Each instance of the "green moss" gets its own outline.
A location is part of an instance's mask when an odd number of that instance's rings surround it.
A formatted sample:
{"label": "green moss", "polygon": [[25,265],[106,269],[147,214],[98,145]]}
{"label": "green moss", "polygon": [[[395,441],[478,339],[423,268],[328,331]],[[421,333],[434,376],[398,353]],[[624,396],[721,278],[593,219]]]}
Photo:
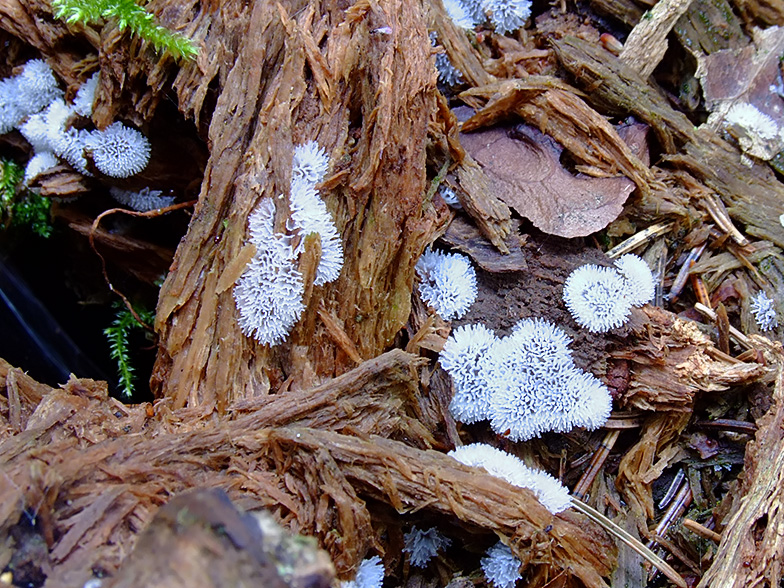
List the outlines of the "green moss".
{"label": "green moss", "polygon": [[45,238],[51,236],[53,229],[50,218],[50,200],[39,195],[26,190],[22,184],[24,174],[22,168],[14,162],[9,160],[0,160],[0,204],[2,208],[0,212],[5,226],[27,228],[34,233]]}
{"label": "green moss", "polygon": [[[116,306],[117,311],[112,325],[103,331],[109,343],[111,356],[117,363],[120,388],[123,396],[127,399],[132,397],[134,392],[135,370],[131,364],[130,356],[129,335],[132,330],[144,327],[134,316],[129,309],[119,302]],[[141,309],[135,309],[140,319],[148,324],[155,320],[155,312]]]}
{"label": "green moss", "polygon": [[133,0],[52,0],[52,7],[56,17],[62,19],[71,24],[78,22],[86,24],[91,24],[106,20],[114,20],[121,31],[126,28],[130,29],[132,33],[149,42],[159,51],[167,51],[177,58],[194,59],[198,53],[198,48],[191,40],[156,23],[154,16],[140,6]]}

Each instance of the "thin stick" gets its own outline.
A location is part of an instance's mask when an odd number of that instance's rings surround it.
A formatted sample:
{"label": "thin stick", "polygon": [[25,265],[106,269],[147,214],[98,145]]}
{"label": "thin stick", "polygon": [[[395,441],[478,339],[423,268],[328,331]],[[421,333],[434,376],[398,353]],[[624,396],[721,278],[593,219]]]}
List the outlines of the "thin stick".
{"label": "thin stick", "polygon": [[[738,344],[747,349],[754,349],[754,347],[746,336],[732,325],[729,325],[729,334]],[[694,308],[704,316],[713,321],[717,321],[718,317],[715,311],[700,303],[695,303]]]}
{"label": "thin stick", "polygon": [[[674,522],[674,521],[685,513],[687,507],[691,504],[692,498],[691,489],[687,480],[680,488],[675,499],[670,506],[655,529],[654,535],[665,537],[669,528]],[[652,548],[656,545],[656,541],[651,541],[647,546]]]}
{"label": "thin stick", "polygon": [[688,279],[690,270],[697,262],[707,246],[707,241],[701,245],[692,249],[681,267],[672,284],[668,297],[669,301],[674,301],[680,294]]}
{"label": "thin stick", "polygon": [[618,438],[620,431],[616,429],[608,432],[602,442],[600,446],[594,454],[590,465],[577,484],[574,488],[572,493],[575,498],[582,500],[585,496],[599,471],[603,466],[611,450]]}
{"label": "thin stick", "polygon": [[572,506],[578,511],[582,513],[601,526],[608,532],[624,543],[641,556],[647,560],[670,580],[678,586],[682,588],[688,587],[685,580],[668,564],[661,558],[615,523],[591,507],[576,498],[572,498]]}
{"label": "thin stick", "polygon": [[683,526],[698,535],[704,538],[712,541],[718,544],[721,539],[721,534],[714,531],[693,520],[684,517],[682,524]]}
{"label": "thin stick", "polygon": [[667,232],[672,228],[673,222],[666,222],[653,225],[635,234],[606,252],[607,256],[612,259],[619,257],[624,254],[628,253],[645,243],[652,241],[654,238]]}

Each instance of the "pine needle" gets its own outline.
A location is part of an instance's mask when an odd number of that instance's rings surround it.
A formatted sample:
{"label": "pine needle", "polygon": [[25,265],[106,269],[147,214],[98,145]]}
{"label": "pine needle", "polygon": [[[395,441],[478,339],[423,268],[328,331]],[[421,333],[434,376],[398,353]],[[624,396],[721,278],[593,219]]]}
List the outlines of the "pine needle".
{"label": "pine needle", "polygon": [[573,497],[571,499],[573,507],[601,526],[609,533],[624,543],[648,561],[669,579],[681,588],[687,588],[685,580],[668,564],[651,550],[615,523],[585,503]]}

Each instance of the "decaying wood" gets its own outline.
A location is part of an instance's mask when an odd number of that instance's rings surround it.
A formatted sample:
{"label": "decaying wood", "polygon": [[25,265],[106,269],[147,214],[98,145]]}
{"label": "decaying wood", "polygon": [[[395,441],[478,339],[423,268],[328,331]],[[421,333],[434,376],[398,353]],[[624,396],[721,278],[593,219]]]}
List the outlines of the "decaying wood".
{"label": "decaying wood", "polygon": [[780,343],[756,336],[751,336],[757,346],[763,349],[767,359],[775,370],[775,386],[773,396],[773,405],[766,415],[758,422],[759,428],[754,440],[747,446],[741,490],[744,497],[722,534],[713,564],[703,576],[699,584],[700,588],[715,586],[737,587],[762,586],[774,587],[779,586],[783,575],[781,556],[784,538],[780,531],[784,523],[784,442],[781,432],[784,427],[784,354]]}
{"label": "decaying wood", "polygon": [[699,142],[686,145],[683,153],[668,158],[671,163],[687,171],[721,196],[731,217],[739,223],[745,226],[746,233],[773,242],[780,248],[784,248],[784,227],[779,221],[781,203],[784,199],[784,185],[776,179],[774,172],[767,166],[757,163],[748,166],[742,162],[737,151],[725,142],[707,131],[699,131]]}
{"label": "decaying wood", "polygon": [[240,513],[222,492],[215,490],[201,490],[177,496],[159,510],[147,528],[140,534],[134,550],[125,560],[118,573],[102,582],[108,588],[187,586],[207,588],[218,588],[228,585],[261,586],[273,588],[327,588],[333,581],[334,569],[328,555],[319,549],[315,541],[288,535],[265,510],[251,515]]}
{"label": "decaying wood", "polygon": [[661,412],[691,412],[696,392],[714,392],[726,390],[730,387],[758,381],[769,373],[768,368],[761,364],[722,360],[716,357],[714,344],[693,322],[681,320],[656,307],[646,307],[641,310],[645,316],[645,320],[633,323],[641,327],[632,332],[638,342],[630,341],[620,350],[613,353],[613,358],[629,360],[631,376],[628,387],[621,399],[622,405],[629,405],[639,409]]}
{"label": "decaying wood", "polygon": [[707,54],[723,49],[739,49],[749,44],[749,39],[742,27],[742,23],[735,14],[727,0],[692,0],[687,11],[679,21],[674,31],[682,46],[694,55]]}
{"label": "decaying wood", "polygon": [[640,75],[644,79],[651,75],[664,56],[668,46],[666,39],[676,22],[688,9],[692,0],[661,0],[647,13],[641,19],[630,33],[619,56],[620,60],[635,69]]}
{"label": "decaying wood", "polygon": [[779,0],[735,0],[733,3],[741,13],[745,14],[764,25],[768,25],[779,26],[784,25],[784,3]]}
{"label": "decaying wood", "polygon": [[471,89],[461,94],[461,98],[482,108],[463,125],[463,131],[468,132],[494,123],[515,113],[526,121],[554,139],[583,164],[598,168],[606,176],[625,175],[637,185],[641,192],[646,193],[651,179],[649,170],[632,151],[606,119],[586,104],[581,93],[558,79],[544,76],[531,76],[523,80],[509,80]]}
{"label": "decaying wood", "polygon": [[461,201],[468,212],[475,221],[482,234],[490,240],[501,253],[509,253],[509,249],[505,242],[511,231],[511,213],[507,205],[496,196],[493,192],[490,180],[473,158],[467,153],[455,172],[460,181],[460,188],[466,195]]}
{"label": "decaying wood", "polygon": [[[770,242],[752,250],[733,246],[695,267],[714,288],[730,272],[769,257],[777,261],[784,236],[778,217],[784,190],[768,168],[741,161],[737,150],[674,110],[646,77],[594,44],[568,36],[553,42],[554,50],[581,90],[547,75],[497,83],[484,45],[451,24],[440,2],[393,0],[344,2],[151,0],[146,6],[165,26],[185,33],[203,49],[195,62],[177,64],[113,25],[68,26],[52,19],[49,0],[0,0],[1,27],[41,51],[72,91],[100,64],[102,75],[93,122],[102,127],[117,118],[150,127],[173,86],[181,113],[193,118],[210,151],[197,206],[161,294],[156,325],[162,340],[154,379],[159,402],[130,407],[108,398],[105,383],[74,379],[53,391],[0,361],[0,496],[0,530],[9,538],[23,517],[34,517],[44,546],[41,565],[51,586],[83,585],[95,568],[117,573],[114,585],[132,585],[170,536],[181,507],[159,509],[171,496],[199,486],[219,488],[244,509],[269,507],[286,527],[318,537],[346,578],[371,548],[382,554],[400,543],[402,522],[377,522],[374,509],[441,516],[477,538],[499,535],[522,561],[528,584],[603,586],[615,561],[614,548],[602,532],[574,512],[552,517],[528,492],[460,465],[440,451],[461,440],[448,408],[451,388],[443,371],[419,373],[424,361],[401,351],[385,353],[411,314],[410,351],[438,352],[448,327],[410,306],[415,262],[424,247],[445,229],[445,213],[428,199],[426,148],[447,154],[460,199],[482,233],[501,253],[513,252],[491,268],[519,271],[525,264],[517,227],[483,170],[461,150],[454,116],[436,89],[428,25],[473,87],[461,97],[479,110],[464,131],[517,114],[565,146],[583,170],[598,176],[625,175],[637,184],[636,219],[672,218],[673,232],[709,217],[742,246],[742,236],[728,219]],[[641,532],[655,513],[651,485],[682,455],[680,439],[698,395],[763,381],[776,369],[774,404],[749,448],[739,510],[722,533],[722,542],[702,586],[729,578],[735,586],[780,583],[782,446],[782,348],[752,337],[757,347],[741,361],[719,352],[695,326],[659,309],[634,310],[631,326],[622,333],[586,340],[608,346],[623,369],[619,400],[640,410],[622,426],[642,426],[641,439],[622,459],[616,484]],[[345,243],[346,263],[339,282],[319,288],[307,283],[307,312],[287,343],[271,351],[244,337],[237,328],[232,286],[253,250],[246,245],[246,219],[260,199],[287,194],[293,145],[316,139],[330,154],[332,165],[321,191]],[[604,117],[631,113],[651,125],[669,160],[654,169]],[[527,279],[547,281],[550,295],[523,309],[527,316],[551,304],[567,269],[533,262]],[[76,177],[57,172],[39,181],[45,194],[76,194],[90,187]],[[311,235],[301,270],[312,277],[321,244]],[[736,3],[764,20],[784,13],[773,4]],[[638,6],[619,1],[611,10],[631,24],[642,17]],[[602,347],[575,352],[576,360],[594,367],[606,359]],[[196,527],[208,534],[199,538],[229,547],[208,532],[218,507],[212,504]],[[276,228],[284,228],[290,214],[285,199],[277,199]],[[11,539],[0,547],[0,568],[13,558]],[[120,249],[135,245],[104,232],[99,236]],[[765,279],[780,285],[781,266],[773,263]],[[680,36],[699,36],[694,7],[686,14],[694,26]],[[498,51],[520,42],[512,38],[496,40]],[[519,307],[503,309],[504,328]],[[99,57],[80,55],[84,47],[96,48]],[[86,226],[84,220],[71,218],[73,229]]]}
{"label": "decaying wood", "polygon": [[597,45],[592,44],[571,35],[551,42],[561,63],[587,91],[589,101],[605,112],[631,114],[650,125],[666,153],[675,153],[683,143],[694,140],[693,124],[685,115],[671,108],[664,97],[646,83],[637,71]]}
{"label": "decaying wood", "polygon": [[[43,398],[24,431],[0,443],[0,464],[5,474],[0,480],[0,527],[7,533],[19,520],[28,505],[33,505],[50,543],[51,586],[82,584],[96,566],[113,572],[136,539],[135,531],[146,526],[164,498],[198,486],[221,488],[244,509],[274,507],[279,518],[295,531],[317,536],[330,553],[340,574],[349,573],[373,543],[380,548],[363,497],[378,499],[403,512],[426,508],[508,537],[514,550],[528,566],[552,568],[551,575],[566,570],[588,586],[601,586],[612,565],[612,549],[606,537],[574,514],[552,515],[528,492],[462,465],[440,452],[410,447],[417,433],[400,417],[407,409],[388,403],[401,386],[405,390],[417,378],[410,368],[419,360],[396,350],[312,392],[315,399],[307,408],[305,394],[290,393],[263,401],[254,411],[246,404],[231,422],[213,417],[201,424],[192,417],[180,427],[148,419],[144,406],[116,415],[115,401],[108,399],[105,390],[90,381],[72,380],[65,389],[52,391]],[[92,436],[100,423],[116,423],[116,427],[102,429],[99,439]],[[379,432],[407,439],[407,443],[373,435]],[[293,427],[294,422],[333,430]],[[381,383],[378,394],[373,393],[375,382]],[[323,418],[331,409],[335,418]]]}
{"label": "decaying wood", "polygon": [[[280,8],[276,3],[180,3],[171,11],[167,0],[148,4],[164,25],[184,33],[204,48],[196,62],[181,65],[173,82],[181,110],[202,124],[203,107],[217,84],[218,94],[207,134],[211,154],[193,218],[160,295],[156,326],[160,334],[159,354],[152,388],[179,406],[205,404],[224,409],[235,400],[252,397],[279,387],[290,373],[294,375],[289,387],[307,388],[356,364],[317,317],[321,307],[335,318],[362,358],[373,357],[388,347],[407,319],[416,259],[434,235],[432,210],[423,205],[425,190],[425,146],[431,114],[436,110],[436,75],[427,32],[427,7],[419,2],[358,3],[347,11],[343,5],[322,4],[318,14],[300,1]],[[285,345],[272,352],[245,338],[238,328],[231,288],[219,279],[246,242],[246,218],[260,199],[288,192],[293,145],[316,139],[330,153],[334,166],[322,192],[343,239],[347,256],[340,280],[311,292],[305,316]],[[120,116],[141,125],[150,119],[163,96],[162,89],[175,67],[170,57],[155,58],[151,47],[108,24],[98,33],[93,27],[40,24],[32,15],[52,13],[47,2],[18,3],[10,0],[0,5],[6,30],[29,40],[47,55],[71,33],[100,48],[101,82],[93,120],[101,127]],[[70,83],[75,83],[76,57],[69,60],[57,50],[64,61],[54,69]],[[279,200],[278,227],[282,228],[288,213]],[[313,86],[305,84],[306,72],[314,78]]]}
{"label": "decaying wood", "polygon": [[[289,373],[292,388],[307,388],[352,366],[353,362],[329,334],[315,310],[323,307],[339,321],[361,357],[374,357],[386,347],[408,318],[415,260],[432,237],[433,217],[422,205],[425,192],[425,144],[429,114],[435,107],[435,77],[422,4],[396,0],[371,6],[360,3],[347,12],[325,4],[321,15],[307,9],[294,19],[273,3],[255,3],[235,61],[231,64],[210,125],[211,156],[192,223],[176,254],[174,268],[160,294],[156,323],[161,336],[153,386],[157,394],[172,399],[174,406],[205,404],[224,409],[233,401],[258,395],[278,387]],[[325,199],[346,244],[346,258],[340,280],[312,291],[304,317],[284,345],[271,350],[241,335],[231,289],[218,289],[219,277],[244,244],[246,218],[260,199],[288,192],[293,145],[317,139],[336,163]],[[286,217],[285,204],[277,198],[279,227]],[[304,83],[306,66],[314,72],[315,88]],[[311,49],[319,43],[327,48],[324,55]],[[269,50],[283,39],[287,42],[278,52]],[[387,25],[390,32],[372,33],[375,28]],[[363,120],[361,128],[352,128],[357,116]]]}
{"label": "decaying wood", "polygon": [[[732,219],[746,226],[747,233],[772,241],[780,247],[784,247],[784,228],[778,220],[780,203],[784,197],[784,185],[777,181],[771,169],[758,163],[748,166],[741,158],[738,151],[712,132],[704,129],[695,130],[687,117],[667,104],[666,99],[639,77],[637,73],[609,53],[574,37],[567,37],[552,42],[557,54],[562,63],[586,89],[593,88],[589,95],[591,102],[610,112],[629,112],[651,125],[662,146],[669,155],[665,158],[670,164],[687,171],[710,190],[720,195]],[[684,150],[677,154],[679,146]]]}
{"label": "decaying wood", "polygon": [[639,442],[626,453],[621,461],[616,479],[616,486],[629,504],[637,520],[652,519],[655,515],[652,493],[652,484],[672,462],[679,452],[678,437],[688,423],[690,414],[686,413],[665,413],[653,414],[644,423]]}

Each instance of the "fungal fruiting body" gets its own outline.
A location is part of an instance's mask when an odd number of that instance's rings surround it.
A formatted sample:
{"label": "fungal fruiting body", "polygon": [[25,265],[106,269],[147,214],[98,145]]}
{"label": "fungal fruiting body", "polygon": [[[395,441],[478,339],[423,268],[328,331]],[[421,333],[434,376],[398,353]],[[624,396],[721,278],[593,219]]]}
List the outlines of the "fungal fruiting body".
{"label": "fungal fruiting body", "polygon": [[434,250],[428,250],[421,256],[416,265],[416,271],[420,279],[419,292],[425,302],[436,310],[439,315],[446,320],[462,317],[476,300],[477,293],[476,274],[467,257],[459,254],[449,254]]}
{"label": "fungal fruiting body", "polygon": [[608,388],[593,375],[582,371],[574,365],[569,348],[570,340],[562,330],[542,319],[522,319],[509,336],[499,339],[483,325],[462,326],[454,330],[446,342],[439,358],[442,367],[452,378],[455,392],[449,410],[457,421],[469,423],[488,419],[494,431],[514,441],[528,440],[547,431],[566,432],[577,426],[593,430],[605,424],[611,410],[611,398]]}
{"label": "fungal fruiting body", "polygon": [[255,338],[262,344],[276,345],[284,341],[304,311],[304,285],[303,278],[297,267],[297,262],[304,249],[306,236],[315,233],[321,237],[321,255],[314,279],[314,285],[319,286],[338,279],[343,265],[343,249],[342,242],[330,214],[318,193],[317,184],[323,180],[330,162],[325,152],[314,140],[295,148],[292,160],[292,178],[290,186],[290,216],[286,235],[273,232],[275,207],[270,199],[263,199],[249,218],[249,239],[256,247],[256,253],[235,286],[234,297],[240,317],[239,322],[244,334]]}
{"label": "fungal fruiting body", "polygon": [[620,326],[629,318],[630,306],[622,295],[624,282],[620,275],[613,269],[591,265],[585,265],[574,270],[567,280],[564,286],[564,302],[577,323],[581,326],[593,332],[604,332]]}
{"label": "fungal fruiting body", "polygon": [[92,114],[94,101],[99,79],[99,73],[96,72],[86,81],[80,86],[73,101],[73,108],[76,113],[84,117],[90,117]]}
{"label": "fungal fruiting body", "polygon": [[755,106],[749,103],[742,102],[734,104],[727,112],[724,119],[725,124],[730,125],[736,125],[742,128],[747,133],[758,136],[762,139],[774,139],[779,133],[779,128],[774,119],[761,111]]}
{"label": "fungal fruiting body", "polygon": [[19,99],[24,102],[24,108],[28,114],[40,111],[53,100],[62,96],[63,92],[60,88],[52,70],[45,61],[37,59],[28,62],[24,65],[21,74],[17,76]]}
{"label": "fungal fruiting body", "polygon": [[522,563],[512,552],[510,548],[500,541],[488,549],[485,555],[481,560],[481,566],[486,579],[496,588],[514,588],[517,581],[523,577],[519,574]]}
{"label": "fungal fruiting body", "polygon": [[489,18],[496,32],[500,34],[505,34],[516,30],[524,26],[530,15],[530,10],[531,4],[529,0],[483,0],[482,3],[485,13],[489,15]]}
{"label": "fungal fruiting body", "polygon": [[310,141],[295,147],[292,162],[292,179],[296,179],[301,178],[314,185],[322,181],[328,169],[329,163],[329,158],[324,149],[315,141]]}
{"label": "fungal fruiting body", "polygon": [[431,528],[424,531],[413,526],[412,530],[404,535],[404,546],[403,551],[408,553],[411,565],[418,567],[425,567],[431,558],[435,556],[440,550],[449,546],[451,541],[440,533],[436,528]]}
{"label": "fungal fruiting body", "polygon": [[58,164],[58,160],[54,154],[50,152],[42,152],[40,153],[36,153],[28,162],[24,174],[24,183],[26,185],[40,175]]}
{"label": "fungal fruiting body", "polygon": [[[148,164],[150,153],[149,141],[139,132],[116,122],[103,131],[92,131],[71,127],[70,120],[77,116],[90,116],[97,86],[98,78],[97,72],[80,87],[72,104],[67,103],[51,68],[42,60],[32,60],[25,64],[20,75],[0,81],[0,135],[16,127],[30,143],[36,155],[46,153],[50,155],[38,158],[29,170],[40,172],[41,161],[51,161],[52,154],[65,161],[83,175],[90,175],[84,151],[90,148],[96,167],[107,176],[122,178],[139,173]],[[27,173],[27,182],[34,177]]]}
{"label": "fungal fruiting body", "polygon": [[447,12],[456,25],[467,30],[488,19],[496,32],[503,35],[523,27],[530,15],[531,0],[447,0],[444,5]]}
{"label": "fungal fruiting body", "polygon": [[384,567],[379,556],[372,556],[374,557],[364,559],[359,566],[354,580],[348,581],[344,581],[340,583],[341,588],[381,588],[383,581],[385,572]]}
{"label": "fungal fruiting body", "polygon": [[546,472],[533,469],[527,466],[517,457],[487,444],[475,443],[469,445],[458,447],[447,454],[465,465],[484,468],[489,474],[503,479],[513,485],[531,490],[544,507],[554,514],[564,511],[570,507],[571,501],[568,490],[556,479]]}
{"label": "fungal fruiting body", "polygon": [[454,190],[448,186],[446,187],[441,187],[440,194],[445,203],[449,206],[456,209],[462,209],[462,205],[461,205],[457,196]]}
{"label": "fungal fruiting body", "polygon": [[[320,286],[333,281],[339,277],[344,262],[342,242],[331,215],[319,195],[316,185],[323,180],[329,165],[329,159],[324,149],[314,140],[295,147],[292,165],[292,179],[290,189],[291,217],[291,231],[306,236],[315,232],[320,236],[322,252],[313,285]],[[300,254],[303,250],[297,249],[295,253]]]}
{"label": "fungal fruiting body", "polygon": [[574,270],[567,279],[564,285],[563,299],[568,309],[577,323],[592,332],[605,332],[623,325],[629,317],[632,306],[642,306],[654,297],[654,283],[652,274],[646,263],[637,256],[629,254],[621,257],[615,264],[614,268],[585,265]]}
{"label": "fungal fruiting body", "polygon": [[314,282],[316,287],[335,280],[339,277],[343,264],[343,249],[340,237],[325,204],[318,195],[314,183],[309,182],[304,176],[292,180],[291,189],[291,219],[294,230],[306,235],[313,233],[318,233],[321,240],[321,255]]}
{"label": "fungal fruiting body", "polygon": [[454,86],[463,83],[464,79],[462,74],[451,62],[445,53],[436,53],[435,60],[436,68],[438,71],[439,77],[439,81],[448,86]]}
{"label": "fungal fruiting body", "polygon": [[443,5],[448,15],[455,25],[463,29],[468,30],[472,29],[478,25],[484,19],[484,15],[479,15],[476,10],[470,11],[466,5],[460,0],[444,0]]}
{"label": "fungal fruiting body", "polygon": [[276,345],[284,341],[304,310],[304,282],[294,263],[294,254],[288,237],[274,232],[275,206],[270,198],[261,201],[248,218],[250,241],[256,248],[256,253],[235,285],[233,293],[239,314],[238,324],[246,336],[255,338],[262,344]]}
{"label": "fungal fruiting body", "polygon": [[778,326],[778,322],[773,300],[767,297],[765,291],[760,291],[752,300],[750,307],[751,312],[754,314],[756,322],[761,331],[765,331],[772,330]]}
{"label": "fungal fruiting body", "polygon": [[[446,53],[436,53],[435,58],[435,63],[439,76],[439,81],[449,86],[452,86],[462,82],[463,78],[461,73],[458,69],[454,67]],[[433,47],[437,47],[437,35],[435,32],[431,32],[429,36]]]}
{"label": "fungal fruiting body", "polygon": [[488,419],[490,412],[490,391],[484,378],[488,373],[489,352],[498,341],[494,333],[481,324],[461,326],[455,329],[447,340],[440,354],[439,361],[443,369],[449,373],[453,381],[455,393],[450,405],[450,411],[456,420],[468,424]]}
{"label": "fungal fruiting body", "polygon": [[125,190],[115,187],[110,187],[110,195],[119,203],[140,212],[144,212],[167,207],[172,205],[176,198],[172,196],[162,196],[161,190],[151,190],[148,186],[138,191]]}
{"label": "fungal fruiting body", "polygon": [[150,159],[150,144],[146,137],[139,132],[126,126],[119,122],[115,122],[102,131],[98,130],[92,132],[85,138],[84,146],[91,152],[96,168],[106,175],[111,177],[122,178],[137,174],[145,168]]}
{"label": "fungal fruiting body", "polygon": [[14,77],[0,81],[0,134],[6,133],[20,124],[27,116],[37,113],[47,106],[52,100],[62,97],[63,94],[51,69],[43,60],[31,60],[24,65],[20,74]]}
{"label": "fungal fruiting body", "polygon": [[636,255],[628,254],[619,258],[614,264],[616,269],[624,280],[624,295],[627,301],[633,306],[641,306],[649,302],[654,298],[655,290],[655,285],[652,273],[646,262]]}

